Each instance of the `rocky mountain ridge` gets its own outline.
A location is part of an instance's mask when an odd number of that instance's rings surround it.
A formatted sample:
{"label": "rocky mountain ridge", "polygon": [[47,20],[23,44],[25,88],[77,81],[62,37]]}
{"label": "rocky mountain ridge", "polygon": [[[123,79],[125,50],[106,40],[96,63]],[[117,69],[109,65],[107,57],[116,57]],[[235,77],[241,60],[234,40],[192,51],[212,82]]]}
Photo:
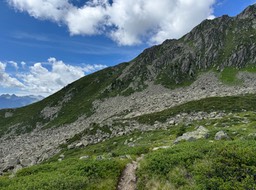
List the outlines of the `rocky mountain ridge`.
{"label": "rocky mountain ridge", "polygon": [[256,6],[254,5],[249,7],[236,17],[230,17],[226,15],[212,20],[206,20],[196,27],[190,32],[178,40],[166,40],[163,44],[147,49],[134,60],[130,64],[129,69],[122,75],[122,79],[128,81],[133,78],[133,86],[138,86],[135,81],[145,81],[149,80],[170,87],[174,87],[177,85],[192,81],[196,78],[197,74],[210,68],[214,68],[219,71],[228,66],[232,66],[237,68],[241,68],[247,65],[255,64],[256,60],[254,56],[256,52],[256,35],[255,31],[256,27],[255,14],[256,10]]}

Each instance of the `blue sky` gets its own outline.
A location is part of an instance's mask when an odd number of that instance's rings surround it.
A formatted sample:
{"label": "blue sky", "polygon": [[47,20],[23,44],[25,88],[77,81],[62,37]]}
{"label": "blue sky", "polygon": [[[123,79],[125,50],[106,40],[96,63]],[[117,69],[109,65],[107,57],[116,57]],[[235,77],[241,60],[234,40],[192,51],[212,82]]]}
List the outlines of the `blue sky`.
{"label": "blue sky", "polygon": [[111,1],[105,0],[33,0],[1,0],[0,6],[0,94],[9,93],[14,93],[18,95],[32,94],[45,96],[50,95],[69,83],[85,75],[100,69],[133,59],[135,57],[146,48],[159,43],[168,38],[178,38],[186,33],[203,20],[207,18],[217,17],[226,14],[233,16],[239,13],[249,5],[255,3],[255,0],[163,0],[156,1],[152,0],[115,0]]}

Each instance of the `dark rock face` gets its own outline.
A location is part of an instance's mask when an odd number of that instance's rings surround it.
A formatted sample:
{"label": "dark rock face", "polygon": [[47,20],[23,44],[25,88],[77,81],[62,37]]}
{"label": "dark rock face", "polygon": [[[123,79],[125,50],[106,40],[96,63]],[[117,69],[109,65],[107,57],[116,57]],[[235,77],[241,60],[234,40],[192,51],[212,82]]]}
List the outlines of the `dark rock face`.
{"label": "dark rock face", "polygon": [[241,68],[247,65],[256,64],[256,5],[252,5],[243,11],[242,13],[235,17],[230,17],[226,15],[212,20],[206,20],[196,27],[189,33],[178,40],[166,40],[163,44],[147,49],[132,62],[130,63],[130,67],[124,76],[122,80],[128,82],[132,80],[143,81],[153,81],[170,87],[174,84],[181,84],[187,81],[193,80],[196,76],[198,72],[212,68],[219,70],[222,70],[223,68],[232,66],[237,68]]}
{"label": "dark rock face", "polygon": [[248,7],[240,14],[238,16],[239,19],[255,19],[256,15],[256,4],[255,4],[253,5],[252,5]]}

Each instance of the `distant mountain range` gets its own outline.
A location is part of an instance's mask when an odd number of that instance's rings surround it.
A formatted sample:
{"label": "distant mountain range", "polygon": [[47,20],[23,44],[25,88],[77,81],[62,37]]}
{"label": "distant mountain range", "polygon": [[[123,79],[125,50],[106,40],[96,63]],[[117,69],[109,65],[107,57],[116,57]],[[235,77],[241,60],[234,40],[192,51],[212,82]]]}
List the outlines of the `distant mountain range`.
{"label": "distant mountain range", "polygon": [[16,108],[28,105],[36,102],[43,99],[45,97],[41,96],[36,96],[32,95],[24,96],[16,96],[15,94],[9,95],[11,94],[2,94],[0,97],[0,109],[7,108]]}

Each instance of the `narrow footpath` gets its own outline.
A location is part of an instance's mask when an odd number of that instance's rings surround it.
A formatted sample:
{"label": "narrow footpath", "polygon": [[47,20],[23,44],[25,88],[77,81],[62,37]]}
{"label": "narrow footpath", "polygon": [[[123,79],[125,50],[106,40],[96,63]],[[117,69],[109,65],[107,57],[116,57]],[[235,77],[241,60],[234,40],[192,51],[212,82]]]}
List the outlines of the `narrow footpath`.
{"label": "narrow footpath", "polygon": [[136,190],[136,181],[137,183],[136,171],[138,167],[138,163],[143,157],[144,156],[140,156],[140,157],[135,160],[137,161],[132,161],[132,163],[128,163],[125,168],[123,172],[118,185],[117,190]]}

